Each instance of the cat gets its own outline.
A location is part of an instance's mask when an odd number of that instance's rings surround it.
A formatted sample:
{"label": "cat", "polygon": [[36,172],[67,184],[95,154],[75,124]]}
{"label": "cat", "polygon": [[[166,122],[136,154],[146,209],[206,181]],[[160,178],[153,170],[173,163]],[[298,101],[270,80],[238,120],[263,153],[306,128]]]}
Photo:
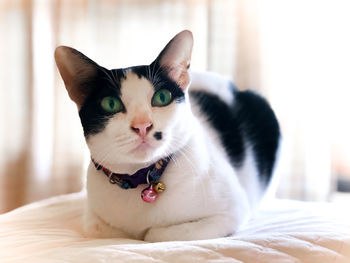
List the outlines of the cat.
{"label": "cat", "polygon": [[134,238],[151,242],[163,241],[208,239],[228,236],[234,234],[256,208],[272,178],[280,142],[280,128],[273,111],[265,99],[251,91],[240,91],[228,80],[214,73],[198,73],[189,71],[193,41],[192,33],[186,30],[177,34],[164,48],[154,62],[149,65],[109,70],[99,65],[75,49],[63,46],[57,47],[55,51],[55,60],[70,97],[77,105],[86,141],[91,154],[91,160],[87,175],[87,198],[83,224],[86,236],[103,237]]}

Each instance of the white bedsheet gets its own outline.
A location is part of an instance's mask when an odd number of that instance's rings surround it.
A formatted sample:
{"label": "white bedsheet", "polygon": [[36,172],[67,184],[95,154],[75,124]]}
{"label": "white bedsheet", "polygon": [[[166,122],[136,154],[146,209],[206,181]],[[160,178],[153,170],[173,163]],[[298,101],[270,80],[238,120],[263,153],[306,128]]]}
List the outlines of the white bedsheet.
{"label": "white bedsheet", "polygon": [[350,220],[349,207],[337,207],[333,204],[321,203],[311,203],[282,200],[277,200],[271,203],[252,218],[235,236],[231,237],[208,240],[185,242],[148,243],[141,241],[125,239],[95,239],[85,238],[82,233],[81,223],[82,207],[84,195],[80,193],[51,198],[15,210],[9,213],[0,215],[0,262],[138,262],[253,262],[296,262],[319,263],[350,263]]}

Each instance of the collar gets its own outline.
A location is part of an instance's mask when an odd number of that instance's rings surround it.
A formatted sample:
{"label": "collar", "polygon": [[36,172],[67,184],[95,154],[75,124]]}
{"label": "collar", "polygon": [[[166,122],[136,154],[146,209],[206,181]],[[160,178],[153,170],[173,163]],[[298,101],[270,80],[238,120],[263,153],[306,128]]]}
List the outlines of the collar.
{"label": "collar", "polygon": [[106,168],[99,164],[92,158],[91,159],[96,169],[101,171],[108,177],[111,184],[116,184],[123,189],[127,189],[134,188],[141,184],[146,184],[153,185],[158,182],[171,158],[171,156],[168,156],[147,167],[140,169],[133,174],[123,174],[115,173]]}

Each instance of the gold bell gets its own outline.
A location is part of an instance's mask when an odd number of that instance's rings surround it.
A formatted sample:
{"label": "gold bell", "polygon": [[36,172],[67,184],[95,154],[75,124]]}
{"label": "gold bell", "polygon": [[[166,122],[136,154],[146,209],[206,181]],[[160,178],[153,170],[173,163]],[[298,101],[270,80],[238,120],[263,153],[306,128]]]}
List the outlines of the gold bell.
{"label": "gold bell", "polygon": [[160,161],[156,163],[155,167],[156,169],[160,169],[162,166],[162,161]]}
{"label": "gold bell", "polygon": [[164,192],[166,188],[165,184],[161,183],[163,182],[159,182],[155,184],[153,188],[154,188],[154,190],[158,193]]}

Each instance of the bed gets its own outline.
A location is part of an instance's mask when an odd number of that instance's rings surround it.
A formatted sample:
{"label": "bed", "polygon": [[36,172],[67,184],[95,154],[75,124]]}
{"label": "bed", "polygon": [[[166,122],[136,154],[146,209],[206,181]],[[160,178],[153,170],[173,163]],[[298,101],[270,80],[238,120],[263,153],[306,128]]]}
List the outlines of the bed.
{"label": "bed", "polygon": [[92,239],[83,236],[81,222],[83,202],[85,197],[84,193],[77,193],[48,199],[25,206],[0,216],[0,262],[138,262],[266,262],[270,263],[277,262],[338,263],[350,263],[350,218],[349,207],[339,207],[334,204],[326,203],[312,203],[284,200],[275,200],[262,207],[256,215],[234,236],[209,240],[178,242],[146,243],[142,241],[126,239]]}

